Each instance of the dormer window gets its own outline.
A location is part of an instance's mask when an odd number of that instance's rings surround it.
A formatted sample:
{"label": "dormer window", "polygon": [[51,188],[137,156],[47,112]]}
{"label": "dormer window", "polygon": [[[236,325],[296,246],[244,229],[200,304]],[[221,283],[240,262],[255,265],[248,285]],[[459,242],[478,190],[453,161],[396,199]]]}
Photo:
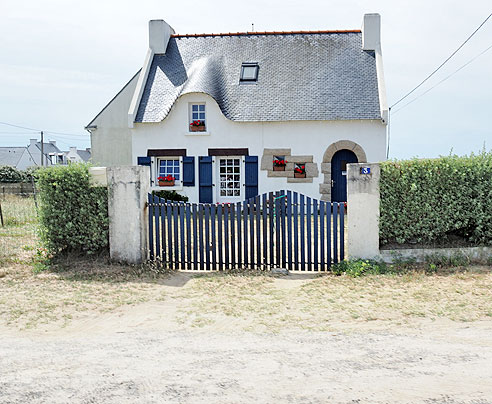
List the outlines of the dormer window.
{"label": "dormer window", "polygon": [[206,132],[206,118],[205,103],[194,103],[190,104],[189,127],[190,132]]}
{"label": "dormer window", "polygon": [[243,63],[241,67],[241,71],[240,80],[241,83],[246,82],[246,83],[257,82],[258,78],[258,75],[259,67],[257,63]]}

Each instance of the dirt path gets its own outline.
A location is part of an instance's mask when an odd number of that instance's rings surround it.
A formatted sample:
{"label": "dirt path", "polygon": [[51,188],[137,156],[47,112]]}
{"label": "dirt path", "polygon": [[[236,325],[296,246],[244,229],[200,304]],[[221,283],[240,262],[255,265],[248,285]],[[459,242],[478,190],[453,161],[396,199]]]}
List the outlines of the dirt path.
{"label": "dirt path", "polygon": [[492,403],[492,321],[457,323],[448,320],[430,321],[417,321],[410,327],[374,325],[368,330],[363,323],[346,324],[336,332],[314,332],[284,329],[278,333],[237,331],[244,319],[219,318],[212,324],[198,329],[176,322],[180,301],[169,299],[161,302],[149,302],[80,321],[65,329],[22,332],[4,329],[0,331],[0,403],[7,403],[310,403]]}

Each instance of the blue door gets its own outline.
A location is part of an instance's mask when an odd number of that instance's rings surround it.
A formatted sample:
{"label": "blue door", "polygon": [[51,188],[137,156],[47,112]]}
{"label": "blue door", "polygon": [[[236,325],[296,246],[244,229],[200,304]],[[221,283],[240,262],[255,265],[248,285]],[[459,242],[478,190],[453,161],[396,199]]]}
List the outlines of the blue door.
{"label": "blue door", "polygon": [[333,156],[331,163],[331,178],[332,182],[331,195],[332,202],[347,202],[347,182],[346,178],[347,170],[347,163],[357,163],[358,161],[356,155],[352,151],[343,149],[336,152]]}

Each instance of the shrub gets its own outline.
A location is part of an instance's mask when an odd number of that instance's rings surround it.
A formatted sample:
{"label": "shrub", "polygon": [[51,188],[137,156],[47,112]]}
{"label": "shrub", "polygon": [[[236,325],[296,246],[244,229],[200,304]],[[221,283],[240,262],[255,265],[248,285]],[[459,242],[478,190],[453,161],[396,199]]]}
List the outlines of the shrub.
{"label": "shrub", "polygon": [[153,191],[152,194],[161,198],[165,199],[169,201],[188,202],[189,197],[180,194],[175,191],[159,190],[161,191]]}
{"label": "shrub", "polygon": [[351,277],[359,277],[363,275],[370,274],[381,274],[390,273],[394,270],[392,266],[388,266],[383,262],[376,261],[372,260],[346,260],[333,265],[331,269],[332,272],[337,275],[341,275],[344,274]]}
{"label": "shrub", "polygon": [[15,167],[9,166],[0,166],[0,182],[9,183],[16,183],[23,182],[25,178],[25,174],[21,171],[16,169]]}
{"label": "shrub", "polygon": [[48,250],[54,254],[72,252],[90,254],[102,251],[108,247],[108,224],[107,187],[89,187],[89,173],[87,164],[74,164],[67,166],[56,166],[37,171],[37,176],[41,202],[40,209],[41,238]]}
{"label": "shrub", "polygon": [[481,245],[488,245],[492,243],[492,153],[483,152],[479,154],[462,157],[454,156],[441,157],[437,159],[416,159],[404,161],[389,161],[381,164],[380,245],[391,243],[403,244],[408,243],[448,245],[458,243]]}

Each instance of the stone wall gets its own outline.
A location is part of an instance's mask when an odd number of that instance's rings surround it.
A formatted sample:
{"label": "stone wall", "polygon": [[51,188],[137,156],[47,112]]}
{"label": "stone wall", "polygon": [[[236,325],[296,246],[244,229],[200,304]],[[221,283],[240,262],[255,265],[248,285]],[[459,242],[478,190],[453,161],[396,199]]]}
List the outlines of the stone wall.
{"label": "stone wall", "polygon": [[[288,183],[312,183],[314,178],[319,176],[318,165],[313,161],[314,159],[313,155],[291,155],[291,148],[280,148],[276,149],[270,148],[265,148],[261,160],[260,170],[267,171],[267,177],[286,178]],[[275,156],[284,156],[286,161],[285,171],[274,171],[273,162]],[[296,163],[305,165],[306,177],[304,178],[295,178],[294,168]]]}

